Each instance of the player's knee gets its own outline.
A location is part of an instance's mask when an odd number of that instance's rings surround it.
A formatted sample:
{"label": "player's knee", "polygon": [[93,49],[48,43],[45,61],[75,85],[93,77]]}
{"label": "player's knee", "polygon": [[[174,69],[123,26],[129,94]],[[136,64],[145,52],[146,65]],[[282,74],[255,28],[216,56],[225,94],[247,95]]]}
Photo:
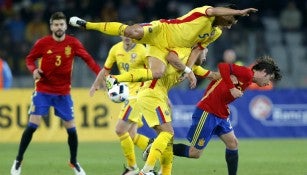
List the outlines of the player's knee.
{"label": "player's knee", "polygon": [[124,130],[120,128],[116,128],[115,131],[115,133],[119,136],[123,135],[125,132]]}
{"label": "player's knee", "polygon": [[165,70],[161,69],[154,69],[153,68],[152,73],[154,79],[158,79],[162,77],[164,74]]}
{"label": "player's knee", "polygon": [[238,142],[237,138],[233,138],[231,141],[226,143],[226,147],[229,149],[237,149],[238,147]]}
{"label": "player's knee", "polygon": [[154,79],[158,79],[162,77],[163,75],[163,73],[161,72],[153,72],[153,77]]}
{"label": "player's knee", "polygon": [[134,139],[135,135],[136,137],[136,132],[134,131],[129,131],[129,134],[132,139]]}
{"label": "player's knee", "polygon": [[144,33],[143,27],[139,25],[135,24],[136,25],[129,26],[125,29],[124,34],[125,36],[130,38],[139,40],[140,39],[143,37]]}

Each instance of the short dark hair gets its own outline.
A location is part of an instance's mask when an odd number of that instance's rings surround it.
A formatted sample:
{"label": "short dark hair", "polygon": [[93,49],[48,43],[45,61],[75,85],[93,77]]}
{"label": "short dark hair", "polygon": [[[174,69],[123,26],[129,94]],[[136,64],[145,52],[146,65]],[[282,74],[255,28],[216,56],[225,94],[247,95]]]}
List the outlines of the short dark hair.
{"label": "short dark hair", "polygon": [[280,69],[273,59],[272,57],[265,55],[267,56],[264,56],[257,58],[256,62],[252,68],[254,70],[260,71],[264,70],[267,74],[274,75],[273,80],[277,81],[280,80],[281,80],[282,76],[280,70]]}
{"label": "short dark hair", "polygon": [[50,18],[50,23],[51,25],[53,21],[56,20],[61,20],[62,19],[66,21],[66,17],[64,13],[62,12],[56,12],[52,14]]}
{"label": "short dark hair", "polygon": [[[223,3],[218,6],[228,8],[232,9],[237,10],[238,10],[238,6],[236,4],[232,3]],[[234,15],[232,16],[236,19],[234,20],[237,20],[241,17],[238,15]]]}

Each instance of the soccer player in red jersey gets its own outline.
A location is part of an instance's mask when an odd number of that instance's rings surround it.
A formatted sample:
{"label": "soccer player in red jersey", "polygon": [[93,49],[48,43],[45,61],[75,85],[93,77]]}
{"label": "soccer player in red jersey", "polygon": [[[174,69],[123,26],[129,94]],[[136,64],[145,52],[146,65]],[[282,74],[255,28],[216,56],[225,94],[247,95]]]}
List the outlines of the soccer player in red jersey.
{"label": "soccer player in red jersey", "polygon": [[[74,58],[77,56],[83,59],[90,69],[97,75],[100,71],[100,67],[86,50],[79,40],[74,37],[64,34],[67,28],[66,17],[62,12],[55,12],[50,19],[50,27],[52,34],[44,37],[38,40],[26,58],[26,64],[29,71],[33,73],[33,77],[35,81],[35,90],[32,97],[32,101],[29,113],[30,115],[29,122],[22,135],[17,156],[11,169],[11,175],[21,175],[21,165],[25,151],[30,143],[33,135],[40,123],[41,117],[48,114],[50,107],[53,107],[56,115],[61,118],[68,134],[68,143],[70,151],[70,161],[69,163],[76,175],[85,175],[85,172],[77,161],[78,138],[74,118],[73,102],[70,94],[71,86],[71,78]],[[36,65],[36,61],[38,61],[38,65]]]}
{"label": "soccer player in red jersey", "polygon": [[[228,106],[227,105],[243,95],[244,90],[253,82],[262,87],[269,85],[270,80],[280,80],[281,78],[280,70],[272,58],[265,56],[258,59],[252,68],[241,66],[231,63],[219,63],[218,68],[222,78],[218,80],[211,81],[206,90],[203,97],[198,103],[192,117],[192,123],[188,132],[187,137],[191,144],[190,146],[183,144],[174,144],[173,149],[174,155],[191,158],[199,158],[213,135],[217,135],[225,143],[226,149],[225,157],[226,159],[229,175],[237,175],[238,157],[238,142],[228,117],[230,113]],[[236,79],[231,78],[232,74]]]}

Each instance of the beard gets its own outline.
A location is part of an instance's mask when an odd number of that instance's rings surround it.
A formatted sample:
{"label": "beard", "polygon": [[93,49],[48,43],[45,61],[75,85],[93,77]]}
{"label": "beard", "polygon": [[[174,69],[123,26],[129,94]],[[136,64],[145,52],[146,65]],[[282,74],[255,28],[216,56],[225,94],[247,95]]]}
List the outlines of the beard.
{"label": "beard", "polygon": [[62,30],[56,30],[58,31],[54,32],[54,35],[58,38],[60,38],[66,33]]}

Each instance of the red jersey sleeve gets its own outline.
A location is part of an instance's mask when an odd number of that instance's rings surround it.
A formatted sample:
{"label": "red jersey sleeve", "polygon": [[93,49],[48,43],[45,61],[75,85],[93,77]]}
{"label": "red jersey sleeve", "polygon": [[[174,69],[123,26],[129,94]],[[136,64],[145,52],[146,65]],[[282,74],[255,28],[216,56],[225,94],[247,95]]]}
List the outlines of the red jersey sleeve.
{"label": "red jersey sleeve", "polygon": [[228,88],[231,89],[235,87],[230,78],[230,75],[233,74],[233,64],[223,63],[219,63],[218,66],[219,71],[223,80]]}
{"label": "red jersey sleeve", "polygon": [[93,72],[94,72],[97,76],[101,68],[100,67],[95,61],[93,57],[88,53],[82,44],[79,40],[75,39],[75,49],[74,47],[76,55],[77,56],[84,60],[85,62]]}
{"label": "red jersey sleeve", "polygon": [[42,50],[40,46],[42,46],[42,44],[40,44],[41,40],[41,39],[37,41],[34,45],[30,52],[27,56],[26,59],[26,65],[28,69],[32,74],[33,72],[37,67],[36,63],[35,63],[37,59],[41,58],[43,54],[42,54],[41,50]]}

